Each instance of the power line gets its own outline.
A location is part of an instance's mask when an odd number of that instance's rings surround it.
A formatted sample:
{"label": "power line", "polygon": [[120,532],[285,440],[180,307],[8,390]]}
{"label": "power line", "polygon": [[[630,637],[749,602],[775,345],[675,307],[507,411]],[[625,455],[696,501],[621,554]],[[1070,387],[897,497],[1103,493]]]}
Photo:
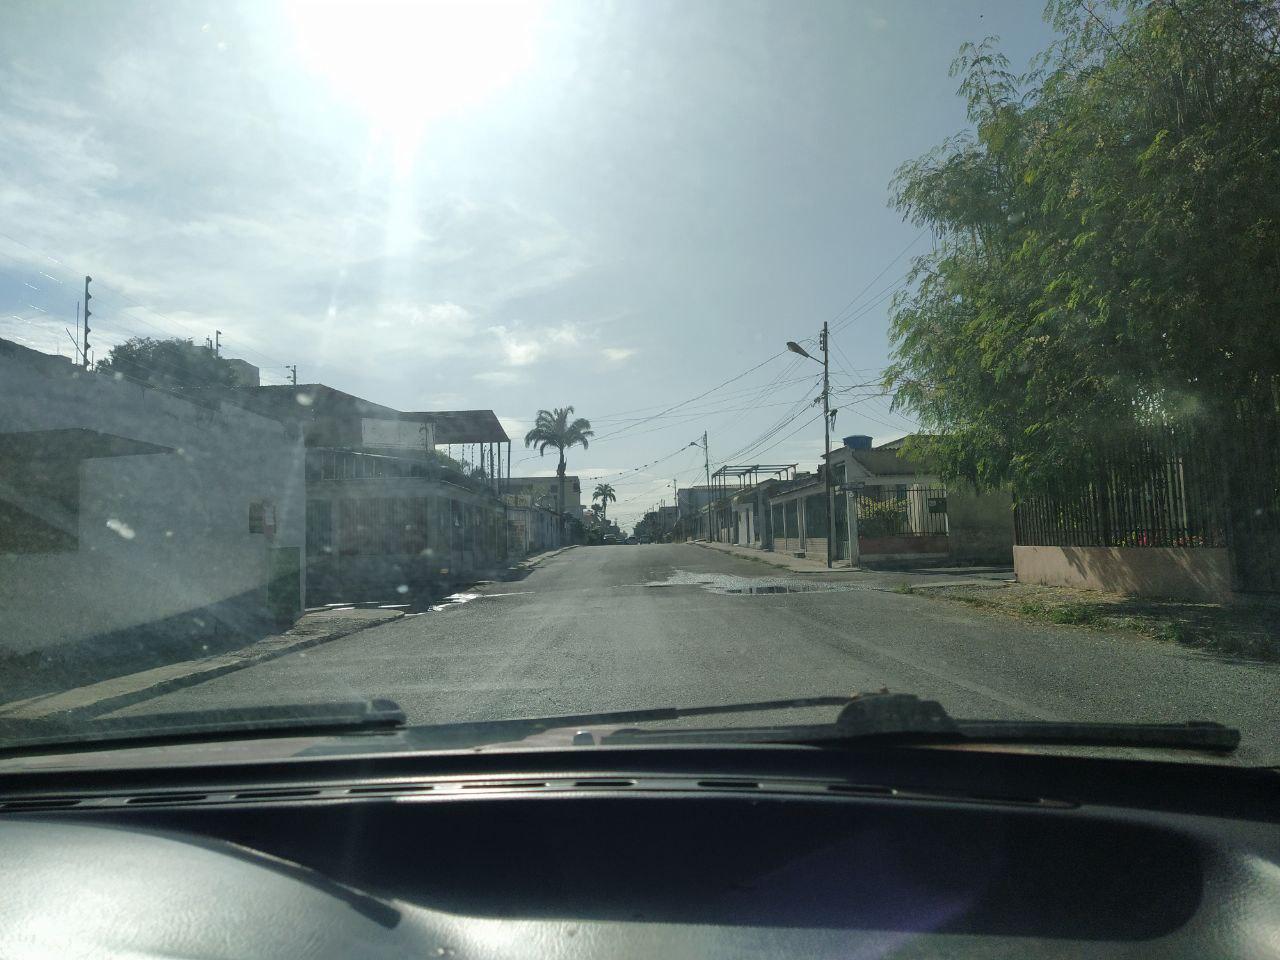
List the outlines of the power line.
{"label": "power line", "polygon": [[[713,402],[717,403],[727,400],[742,398],[755,393],[757,399],[770,389],[775,387],[779,388],[788,385],[807,381],[811,378],[806,376],[789,380],[777,378],[766,384],[764,388],[759,388],[755,386],[723,393]],[[651,418],[647,416],[625,417],[620,414],[605,417],[592,416],[592,423],[603,422],[607,423],[640,421]],[[656,404],[649,407],[641,408],[631,411],[624,411],[624,413],[637,412],[658,408],[662,404]],[[711,413],[722,412],[714,408],[700,408],[691,408],[690,412],[699,410]],[[651,415],[656,418],[661,415]]]}
{"label": "power line", "polygon": [[924,228],[887,264],[835,315],[829,322],[833,327],[839,324],[844,314],[853,307],[864,294],[924,236],[929,228]]}
{"label": "power line", "polygon": [[723,460],[719,461],[719,465],[723,466],[734,460],[739,459],[755,451],[758,446],[783,429],[801,415],[805,407],[814,402],[812,388],[792,404],[791,409],[778,420],[765,429],[762,433],[745,446],[740,448]]}
{"label": "power line", "polygon": [[792,438],[806,428],[815,423],[823,417],[823,413],[819,413],[818,415],[803,424],[795,430],[785,436],[780,438],[773,443],[756,452],[760,454],[766,453],[782,443]]}
{"label": "power line", "polygon": [[[732,377],[694,397],[671,406],[659,412],[638,422],[635,426],[640,426],[672,411],[701,399],[763,367],[785,354],[785,350],[775,354],[758,364]],[[626,427],[595,439],[599,442],[617,436],[632,428]]]}
{"label": "power line", "polygon": [[905,278],[894,282],[876,293],[871,301],[865,304],[855,312],[846,317],[843,321],[833,328],[833,332],[839,332],[845,330],[856,320],[867,314],[888,299],[900,288],[904,286],[906,282]]}
{"label": "power line", "polygon": [[[205,336],[204,332],[191,325],[167,316],[137,300],[111,284],[99,279],[94,281],[96,290],[105,290],[129,304],[175,327],[179,327],[198,336]],[[64,271],[70,270],[64,262],[0,230],[0,236],[29,251],[33,254],[59,266]],[[260,351],[242,345],[237,348],[241,353],[247,353],[267,362],[268,366],[286,367],[283,362]],[[154,324],[141,317],[131,314],[129,318],[171,337],[175,331]],[[63,281],[37,270],[51,280],[62,285]],[[8,254],[1,254],[17,264],[23,262]]]}

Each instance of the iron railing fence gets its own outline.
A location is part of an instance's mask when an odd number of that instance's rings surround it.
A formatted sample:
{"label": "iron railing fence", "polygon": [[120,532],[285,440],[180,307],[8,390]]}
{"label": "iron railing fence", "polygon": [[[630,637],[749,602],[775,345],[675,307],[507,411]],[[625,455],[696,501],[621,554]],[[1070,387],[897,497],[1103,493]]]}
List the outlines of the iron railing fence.
{"label": "iron railing fence", "polygon": [[1019,545],[1137,547],[1226,547],[1229,512],[1226,476],[1219,446],[1165,431],[1152,431],[1146,437],[1132,440],[1122,450],[1095,459],[1094,479],[1061,490],[1020,497],[1015,510],[1016,541]]}
{"label": "iron railing fence", "polygon": [[868,486],[859,491],[856,498],[859,538],[873,538],[891,536],[946,536],[949,532],[947,512],[947,496],[945,488],[932,486],[903,485],[899,486]]}

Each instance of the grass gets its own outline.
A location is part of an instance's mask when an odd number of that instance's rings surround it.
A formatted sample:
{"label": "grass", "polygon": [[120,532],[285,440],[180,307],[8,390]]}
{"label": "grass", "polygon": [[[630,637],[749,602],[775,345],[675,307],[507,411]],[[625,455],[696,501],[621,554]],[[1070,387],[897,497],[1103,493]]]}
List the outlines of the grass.
{"label": "grass", "polygon": [[893,592],[924,595],[1027,621],[1078,627],[1093,630],[1139,634],[1149,639],[1236,656],[1280,662],[1280,606],[1246,602],[1230,605],[1138,598],[1074,589],[1011,583],[1001,588],[958,586],[916,591],[904,583]]}

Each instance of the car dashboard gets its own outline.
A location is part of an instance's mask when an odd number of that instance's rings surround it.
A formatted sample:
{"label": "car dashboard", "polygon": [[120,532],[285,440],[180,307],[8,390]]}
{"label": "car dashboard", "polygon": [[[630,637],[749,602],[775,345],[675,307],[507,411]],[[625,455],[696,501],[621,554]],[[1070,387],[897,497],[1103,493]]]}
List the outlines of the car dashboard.
{"label": "car dashboard", "polygon": [[795,956],[818,957],[1280,957],[1280,786],[1274,773],[1155,763],[927,750],[832,752],[808,748],[646,749],[296,757],[185,766],[0,774],[0,953],[6,956],[397,957]]}

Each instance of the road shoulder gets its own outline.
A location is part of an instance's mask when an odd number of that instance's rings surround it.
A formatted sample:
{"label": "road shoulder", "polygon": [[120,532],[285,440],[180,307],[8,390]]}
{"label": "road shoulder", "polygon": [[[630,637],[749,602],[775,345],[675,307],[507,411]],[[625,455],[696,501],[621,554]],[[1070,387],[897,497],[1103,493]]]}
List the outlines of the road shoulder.
{"label": "road shoulder", "polygon": [[299,650],[336,640],[401,617],[403,611],[384,609],[347,609],[321,610],[307,614],[285,633],[268,637],[231,653],[169,664],[54,693],[42,695],[0,705],[0,719],[39,719],[53,716],[83,718],[98,716],[175,690],[201,683],[215,677],[274,659]]}

